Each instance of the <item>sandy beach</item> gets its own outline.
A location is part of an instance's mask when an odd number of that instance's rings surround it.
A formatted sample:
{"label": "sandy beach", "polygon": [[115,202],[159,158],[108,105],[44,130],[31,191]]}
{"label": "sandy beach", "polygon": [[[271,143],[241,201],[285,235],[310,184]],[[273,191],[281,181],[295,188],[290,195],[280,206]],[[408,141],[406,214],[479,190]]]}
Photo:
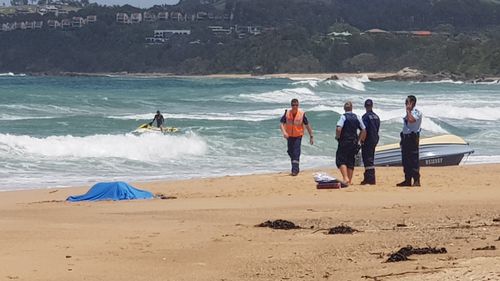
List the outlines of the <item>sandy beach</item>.
{"label": "sandy beach", "polygon": [[[500,165],[492,164],[422,169],[423,186],[419,188],[398,188],[394,185],[402,176],[401,168],[381,168],[377,170],[379,184],[375,186],[354,185],[342,190],[316,190],[312,175],[316,170],[302,172],[298,177],[290,177],[285,173],[214,178],[167,182],[133,183],[137,187],[178,198],[165,200],[69,203],[64,201],[67,196],[85,193],[89,187],[3,192],[0,197],[0,280],[425,280],[500,280],[500,185],[499,181]],[[388,255],[407,245],[415,247],[446,247],[447,254],[411,255],[409,261],[386,263]],[[287,219],[304,228],[289,230],[277,230],[254,226],[266,220]],[[360,230],[352,234],[326,235],[328,229],[341,224]],[[361,169],[357,169],[355,182],[360,182]],[[337,177],[339,173],[332,169],[323,170]],[[472,250],[494,246],[497,250]]]}

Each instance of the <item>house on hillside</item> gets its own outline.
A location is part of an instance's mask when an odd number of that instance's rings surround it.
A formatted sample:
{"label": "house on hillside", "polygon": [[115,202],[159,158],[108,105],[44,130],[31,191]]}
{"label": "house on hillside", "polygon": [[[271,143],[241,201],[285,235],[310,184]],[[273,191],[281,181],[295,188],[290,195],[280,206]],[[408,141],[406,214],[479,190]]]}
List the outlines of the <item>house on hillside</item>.
{"label": "house on hillside", "polygon": [[191,30],[181,30],[173,29],[171,30],[154,30],[154,37],[157,38],[167,38],[168,36],[175,35],[189,35],[191,34]]}
{"label": "house on hillside", "polygon": [[196,15],[196,20],[200,21],[201,20],[207,20],[208,18],[208,13],[206,12],[201,11],[203,12],[197,12]]}
{"label": "house on hillside", "polygon": [[61,27],[64,28],[70,28],[71,26],[71,20],[69,19],[65,19],[61,20]]}
{"label": "house on hillside", "polygon": [[156,21],[156,17],[153,13],[149,12],[144,12],[143,17],[144,21],[147,22],[152,22]]}
{"label": "house on hillside", "polygon": [[183,21],[187,21],[187,14],[185,15],[180,12],[171,12],[170,15],[170,19],[172,20]]}
{"label": "house on hillside", "polygon": [[370,29],[365,31],[364,33],[368,34],[377,35],[390,34],[390,32],[380,29],[374,28],[376,29]]}
{"label": "house on hillside", "polygon": [[1,26],[1,31],[4,31],[5,32],[13,30],[13,26],[12,28],[11,24],[7,23],[3,23]]}
{"label": "house on hillside", "polygon": [[97,16],[95,15],[88,15],[86,18],[86,22],[89,24],[91,24],[97,22]]}
{"label": "house on hillside", "polygon": [[49,20],[48,19],[47,24],[49,28],[55,28],[53,29],[60,28],[61,28],[61,23],[59,21],[55,20]]}
{"label": "house on hillside", "polygon": [[133,24],[141,23],[142,21],[142,14],[140,13],[132,13],[130,17],[130,22]]}
{"label": "house on hillside", "polygon": [[160,20],[165,21],[169,19],[169,13],[167,12],[159,12],[157,16],[158,20]]}
{"label": "house on hillside", "polygon": [[35,27],[35,22],[33,21],[31,22],[25,22],[26,29],[28,29],[33,30]]}
{"label": "house on hillside", "polygon": [[232,27],[225,28],[222,26],[208,26],[208,29],[210,29],[214,35],[219,36],[228,35],[232,33],[233,29]]}
{"label": "house on hillside", "polygon": [[116,16],[116,22],[122,24],[130,24],[131,22],[129,17],[128,14],[124,13],[117,13]]}
{"label": "house on hillside", "polygon": [[86,22],[84,21],[86,20],[81,17],[73,17],[71,22],[71,26],[74,28],[80,28],[84,26]]}
{"label": "house on hillside", "polygon": [[411,33],[413,36],[424,37],[428,37],[432,35],[432,32],[430,31],[411,31]]}

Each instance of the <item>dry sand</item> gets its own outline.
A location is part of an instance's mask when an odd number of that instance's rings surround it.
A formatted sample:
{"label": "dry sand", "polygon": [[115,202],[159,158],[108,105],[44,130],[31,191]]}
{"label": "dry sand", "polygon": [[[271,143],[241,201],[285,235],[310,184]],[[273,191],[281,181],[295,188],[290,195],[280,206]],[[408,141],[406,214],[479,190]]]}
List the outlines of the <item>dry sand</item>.
{"label": "dry sand", "polygon": [[[402,168],[381,168],[377,170],[378,186],[353,186],[340,190],[316,190],[311,171],[302,172],[298,177],[289,177],[287,173],[168,182],[134,183],[138,187],[178,198],[167,200],[69,203],[63,201],[67,196],[85,193],[88,188],[49,189],[0,193],[0,280],[277,280],[500,280],[500,199],[500,165],[477,165],[437,168],[422,168],[422,188],[398,188],[394,186],[402,177]],[[412,255],[410,261],[386,264],[387,255],[406,245],[417,247],[446,247],[448,254]],[[289,220],[305,228],[292,230],[278,230],[254,227],[257,223],[277,219]],[[354,234],[340,235],[326,235],[324,229],[344,224],[362,231]],[[496,250],[472,250],[486,246],[496,246]],[[360,182],[361,169],[357,168],[355,182]],[[327,169],[328,173],[339,176],[336,170]]]}

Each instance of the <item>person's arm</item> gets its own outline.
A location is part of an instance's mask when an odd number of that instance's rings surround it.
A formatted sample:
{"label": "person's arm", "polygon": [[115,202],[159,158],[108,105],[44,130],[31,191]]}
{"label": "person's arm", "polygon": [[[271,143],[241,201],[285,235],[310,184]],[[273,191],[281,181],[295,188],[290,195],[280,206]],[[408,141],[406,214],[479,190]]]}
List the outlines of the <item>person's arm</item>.
{"label": "person's arm", "polygon": [[305,113],[304,112],[303,119],[303,123],[306,129],[307,130],[310,137],[310,144],[312,145],[314,144],[313,137],[313,132],[312,127],[309,123],[308,119]]}
{"label": "person's arm", "polygon": [[313,136],[313,132],[312,128],[310,124],[306,124],[305,126],[307,130],[310,137],[310,144],[313,145],[314,143]]}
{"label": "person's arm", "polygon": [[363,119],[362,121],[358,116],[358,121],[360,124],[360,128],[359,139],[361,144],[363,144],[366,138],[367,133],[366,128],[366,126]]}
{"label": "person's arm", "polygon": [[342,127],[338,126],[336,128],[336,134],[335,139],[338,140],[340,139],[341,131],[342,131]]}
{"label": "person's arm", "polygon": [[415,123],[417,120],[414,115],[413,117],[412,111],[413,107],[413,103],[412,102],[406,106],[406,120],[410,123]]}
{"label": "person's arm", "polygon": [[341,132],[342,132],[342,128],[344,124],[345,120],[345,115],[341,115],[341,116],[338,122],[337,121],[336,130],[336,134],[335,138],[337,141],[340,140]]}
{"label": "person's arm", "polygon": [[361,129],[359,136],[360,143],[363,144],[366,138],[366,129]]}
{"label": "person's arm", "polygon": [[282,134],[284,138],[288,139],[289,136],[288,135],[286,131],[285,125],[286,123],[286,118],[287,110],[286,110],[284,115],[282,117],[280,123],[280,127]]}

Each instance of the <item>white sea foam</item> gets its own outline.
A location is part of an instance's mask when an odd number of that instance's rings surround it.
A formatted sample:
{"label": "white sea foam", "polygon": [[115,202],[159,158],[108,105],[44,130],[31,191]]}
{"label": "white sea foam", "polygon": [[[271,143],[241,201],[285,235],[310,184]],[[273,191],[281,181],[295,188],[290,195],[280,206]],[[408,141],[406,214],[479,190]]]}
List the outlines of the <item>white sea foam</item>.
{"label": "white sea foam", "polygon": [[464,84],[464,81],[456,81],[449,79],[442,79],[444,80],[434,81],[421,82],[417,82],[415,83],[432,84]]}
{"label": "white sea foam", "polygon": [[489,121],[500,120],[500,107],[475,107],[477,108],[469,107],[460,107],[448,105],[438,104],[440,105],[424,105],[420,106],[421,111],[423,112],[424,116],[428,116],[436,118],[446,118],[464,120],[464,119],[487,120]]}
{"label": "white sea foam", "polygon": [[189,155],[201,155],[207,152],[207,145],[203,139],[193,134],[177,136],[149,134],[137,136],[131,134],[119,135],[95,135],[83,137],[65,136],[52,136],[44,138],[39,138],[23,135],[22,136],[6,134],[0,134],[0,152],[1,158],[24,157],[29,157],[68,158],[72,159],[87,158],[122,158],[132,160],[151,162],[162,161],[172,159],[180,159],[184,156]]}
{"label": "white sea foam", "polygon": [[462,164],[468,165],[475,164],[481,164],[496,163],[500,163],[500,155],[482,156],[478,156],[472,155],[468,157],[467,157],[462,160]]}
{"label": "white sea foam", "polygon": [[308,80],[303,80],[291,83],[293,84],[291,85],[306,85],[312,88],[316,88],[320,82],[322,80],[318,79],[306,79]]}
{"label": "white sea foam", "polygon": [[6,73],[0,73],[0,77],[4,76],[13,77],[17,76],[19,77],[23,77],[27,75],[22,73],[16,74],[12,72],[8,72]]}
{"label": "white sea foam", "polygon": [[[275,118],[279,115],[283,113],[285,109],[278,109],[263,110],[247,111],[243,111],[232,113],[211,113],[189,114],[163,114],[166,119],[179,119],[202,120],[230,121],[244,121],[255,122],[267,120]],[[130,120],[152,120],[152,116],[155,115],[151,113],[146,114],[138,114],[119,116],[109,116],[107,117],[113,119]]]}
{"label": "white sea foam", "polygon": [[330,85],[336,85],[346,89],[354,90],[359,91],[366,91],[366,89],[364,83],[369,82],[370,82],[369,78],[365,75],[361,76],[363,77],[359,77],[351,76],[343,77],[337,80],[328,80],[324,82],[325,84]]}
{"label": "white sea foam", "polygon": [[240,94],[238,98],[243,98],[255,102],[280,103],[288,104],[291,99],[295,98],[299,99],[302,104],[322,100],[314,92],[307,88],[302,87],[298,88],[290,88],[274,91],[261,93],[247,94]]}
{"label": "white sea foam", "polygon": [[45,119],[51,119],[55,117],[45,116],[21,116],[4,114],[0,114],[0,121],[11,121],[22,120],[26,120]]}

